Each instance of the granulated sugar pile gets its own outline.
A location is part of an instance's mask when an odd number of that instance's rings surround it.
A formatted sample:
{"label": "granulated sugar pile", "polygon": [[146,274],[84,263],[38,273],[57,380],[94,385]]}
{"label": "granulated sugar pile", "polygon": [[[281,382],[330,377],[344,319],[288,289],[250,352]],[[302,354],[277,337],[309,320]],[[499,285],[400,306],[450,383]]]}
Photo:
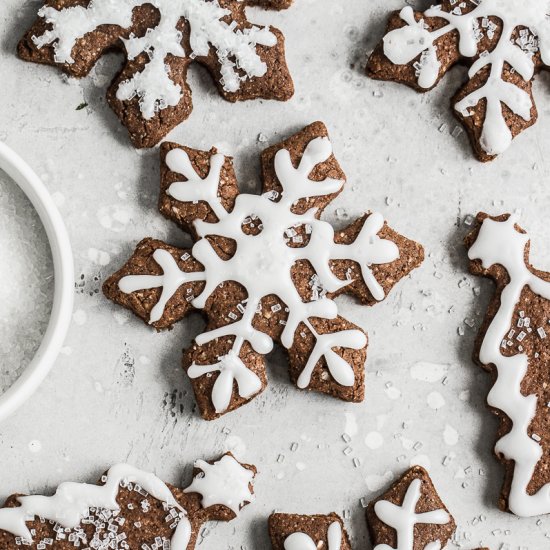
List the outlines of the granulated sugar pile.
{"label": "granulated sugar pile", "polygon": [[52,260],[49,244],[43,226],[33,206],[16,184],[5,174],[0,171],[0,393],[6,390],[17,378],[21,372],[33,357],[42,339],[49,320],[52,302],[54,281]]}

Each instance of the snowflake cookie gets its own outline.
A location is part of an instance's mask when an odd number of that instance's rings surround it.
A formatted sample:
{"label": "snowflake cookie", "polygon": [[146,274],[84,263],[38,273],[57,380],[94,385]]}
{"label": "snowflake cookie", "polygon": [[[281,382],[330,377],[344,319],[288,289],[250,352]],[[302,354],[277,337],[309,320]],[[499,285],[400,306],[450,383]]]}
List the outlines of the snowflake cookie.
{"label": "snowflake cookie", "polygon": [[254,466],[240,463],[228,452],[215,462],[196,461],[193,483],[184,490],[163,483],[157,476],[125,464],[118,464],[109,469],[98,485],[68,482],[60,485],[54,496],[10,496],[0,511],[0,549],[13,550],[31,546],[37,550],[67,550],[71,548],[85,548],[99,550],[194,550],[202,525],[210,521],[229,521],[235,518],[242,507],[254,500],[252,484],[257,471]]}
{"label": "snowflake cookie", "polygon": [[496,290],[481,328],[474,356],[477,362],[490,372],[495,382],[487,398],[488,405],[501,421],[494,455],[505,465],[506,473],[499,503],[501,509],[526,517],[550,513],[550,440],[549,419],[550,387],[547,382],[550,362],[550,339],[546,337],[550,330],[550,274],[536,269],[529,262],[529,235],[518,226],[516,216],[506,214],[492,218],[481,212],[477,217],[477,228],[466,238],[471,273],[495,280]]}
{"label": "snowflake cookie", "polygon": [[456,523],[440,498],[427,471],[419,466],[415,466],[410,469],[383,494],[368,505],[366,515],[370,535],[375,550],[439,550],[444,547],[452,536],[456,528]]}
{"label": "snowflake cookie", "polygon": [[342,520],[337,514],[333,513],[325,515],[302,515],[278,513],[273,513],[269,518],[269,531],[272,544],[274,550],[351,550],[351,545]]}
{"label": "snowflake cookie", "polygon": [[385,37],[372,54],[367,65],[367,75],[377,79],[401,82],[423,92],[433,88],[454,64],[461,62],[469,64],[468,80],[452,100],[453,111],[467,130],[475,152],[481,161],[489,161],[508,148],[513,138],[536,121],[537,113],[532,94],[532,81],[535,74],[550,64],[550,2],[546,0],[529,0],[525,2],[510,0],[445,0],[423,12],[415,12],[410,5],[391,15]]}
{"label": "snowflake cookie", "polygon": [[257,98],[287,100],[293,95],[293,84],[285,62],[284,38],[280,31],[272,27],[257,27],[247,20],[246,7],[253,6],[279,10],[290,6],[292,0],[48,0],[38,12],[38,19],[20,42],[18,48],[19,57],[27,61],[57,65],[70,76],[82,77],[88,74],[102,55],[113,49],[124,51],[126,63],[109,88],[107,98],[111,107],[128,130],[133,144],[139,148],[154,146],[173,128],[189,117],[192,110],[191,91],[187,83],[187,68],[194,60],[205,66],[211,74],[222,97],[231,102]]}
{"label": "snowflake cookie", "polygon": [[[426,470],[416,466],[406,472],[387,492],[369,504],[367,508],[366,517],[374,550],[440,550],[452,536],[456,528],[455,522],[439,497]],[[351,550],[351,545],[342,520],[336,513],[325,515],[301,515],[274,513],[269,517],[269,529],[273,550]]]}
{"label": "snowflake cookie", "polygon": [[231,159],[215,151],[203,152],[166,142],[162,147],[160,211],[194,237],[195,243],[191,250],[182,250],[150,238],[142,241],[129,261],[103,284],[105,296],[131,310],[158,330],[169,328],[193,309],[202,310],[208,319],[207,331],[197,337],[182,362],[191,379],[201,415],[208,420],[244,405],[266,387],[265,355],[271,351],[275,340],[288,350],[291,380],[300,388],[319,391],[347,401],[360,402],[364,397],[364,368],[367,338],[363,331],[339,315],[334,298],[343,293],[353,294],[368,306],[382,300],[395,284],[423,261],[423,247],[391,230],[379,213],[366,214],[338,233],[330,224],[319,219],[324,209],[341,191],[346,177],[334,157],[324,124],[317,122],[287,140],[262,152],[263,195],[239,194]]}

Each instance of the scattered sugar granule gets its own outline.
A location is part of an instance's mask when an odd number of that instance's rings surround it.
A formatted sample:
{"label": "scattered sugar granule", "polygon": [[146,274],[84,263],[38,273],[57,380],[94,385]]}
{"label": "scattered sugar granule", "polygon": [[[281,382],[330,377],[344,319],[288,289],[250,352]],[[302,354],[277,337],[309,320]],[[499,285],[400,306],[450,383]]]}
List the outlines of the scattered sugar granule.
{"label": "scattered sugar granule", "polygon": [[0,395],[18,378],[22,371],[34,356],[42,340],[50,315],[54,286],[52,257],[46,234],[34,207],[19,188],[4,172],[0,171],[0,354],[2,360],[0,364]]}

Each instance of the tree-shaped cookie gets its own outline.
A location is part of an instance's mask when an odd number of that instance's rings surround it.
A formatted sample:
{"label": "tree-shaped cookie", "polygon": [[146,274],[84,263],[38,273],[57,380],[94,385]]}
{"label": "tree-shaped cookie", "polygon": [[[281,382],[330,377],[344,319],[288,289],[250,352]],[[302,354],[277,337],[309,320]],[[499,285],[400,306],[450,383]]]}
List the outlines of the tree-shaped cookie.
{"label": "tree-shaped cookie", "polygon": [[56,65],[71,76],[82,77],[88,74],[101,56],[112,48],[125,52],[126,63],[111,85],[107,95],[109,104],[129,132],[133,143],[137,148],[154,146],[173,128],[189,117],[192,110],[191,91],[187,83],[187,67],[195,60],[208,69],[222,97],[231,102],[257,98],[287,100],[293,95],[293,84],[286,65],[283,35],[274,27],[258,27],[249,22],[245,13],[248,6],[261,6],[267,9],[285,9],[293,0],[48,0],[38,12],[38,19],[19,43],[18,52],[23,60]]}
{"label": "tree-shaped cookie", "polygon": [[[454,520],[439,497],[427,472],[422,467],[414,467],[409,470],[384,494],[369,504],[366,514],[370,535],[375,550],[440,550],[451,537],[457,527]],[[269,529],[273,550],[351,550],[350,542],[341,518],[335,513],[324,515],[299,515],[275,513],[269,517]]]}
{"label": "tree-shaped cookie", "polygon": [[536,121],[537,114],[531,91],[534,74],[550,64],[550,27],[547,4],[543,1],[518,2],[513,0],[445,0],[423,12],[415,12],[410,5],[391,15],[385,37],[369,58],[366,73],[377,79],[401,82],[423,92],[433,88],[454,64],[461,62],[469,65],[468,79],[451,101],[454,113],[466,128],[476,154],[481,161],[491,160],[509,146],[513,138]]}
{"label": "tree-shaped cookie", "polygon": [[214,151],[203,152],[167,143],[162,148],[160,211],[196,239],[192,250],[182,250],[149,238],[141,242],[128,262],[103,284],[105,296],[130,309],[158,330],[169,328],[194,308],[203,311],[208,320],[207,330],[198,336],[184,357],[184,367],[191,379],[202,417],[210,420],[247,402],[266,387],[265,356],[277,341],[288,350],[291,380],[300,388],[320,391],[352,402],[364,399],[364,368],[367,340],[363,331],[339,315],[334,298],[341,293],[351,293],[368,305],[380,300],[423,259],[423,247],[389,229],[380,213],[366,214],[338,233],[330,224],[320,219],[323,210],[343,188],[345,176],[334,157],[324,124],[316,122],[289,139],[262,153],[263,194],[239,194],[231,159]]}
{"label": "tree-shaped cookie", "polygon": [[548,337],[550,314],[550,274],[534,269],[529,261],[529,237],[516,223],[516,217],[508,214],[492,218],[481,212],[477,217],[477,228],[466,238],[471,273],[488,277],[496,282],[496,292],[490,304],[476,344],[474,357],[492,376],[495,382],[487,398],[488,405],[501,421],[495,453],[507,470],[499,503],[501,509],[508,510],[519,516],[531,516],[550,513],[550,394],[549,376],[550,350]]}
{"label": "tree-shaped cookie", "polygon": [[215,462],[196,461],[193,482],[185,490],[165,484],[155,475],[125,464],[114,465],[102,478],[99,485],[67,482],[60,485],[53,496],[32,496],[14,495],[8,498],[0,513],[0,549],[11,550],[28,546],[38,550],[67,550],[73,548],[106,550],[194,550],[202,524],[211,521],[229,521],[235,518],[242,507],[254,500],[252,484],[256,473],[255,466],[240,463],[228,452]]}

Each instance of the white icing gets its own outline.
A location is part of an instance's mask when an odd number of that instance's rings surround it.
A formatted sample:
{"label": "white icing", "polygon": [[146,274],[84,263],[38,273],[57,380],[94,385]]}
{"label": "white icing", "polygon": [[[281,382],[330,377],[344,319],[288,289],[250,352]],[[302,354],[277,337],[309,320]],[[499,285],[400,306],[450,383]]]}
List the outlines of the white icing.
{"label": "white icing", "polygon": [[[517,86],[503,79],[504,64],[507,63],[527,81],[533,77],[534,69],[533,54],[539,50],[544,64],[550,64],[550,24],[547,15],[550,11],[550,2],[538,0],[519,2],[512,0],[481,0],[472,11],[463,14],[459,5],[450,12],[442,11],[441,6],[434,6],[425,12],[425,17],[440,17],[449,23],[432,32],[427,29],[423,20],[416,22],[412,8],[408,6],[401,10],[401,18],[407,23],[404,27],[390,31],[384,38],[384,53],[393,64],[407,64],[422,54],[420,61],[415,65],[419,87],[430,88],[437,82],[441,66],[437,54],[435,42],[442,36],[454,31],[459,33],[459,50],[461,55],[471,58],[480,55],[468,71],[470,79],[486,66],[490,65],[490,74],[486,83],[457,103],[455,109],[464,116],[469,116],[469,108],[475,107],[482,99],[486,100],[487,108],[480,143],[486,153],[493,155],[503,152],[511,143],[512,137],[502,111],[502,103],[528,122],[531,118],[532,101],[529,94]],[[481,29],[492,26],[489,17],[498,17],[503,23],[502,34],[491,52],[479,52],[478,41]],[[525,44],[520,40],[513,43],[512,36],[518,27],[527,27],[536,38]]]}
{"label": "white icing", "polygon": [[484,336],[479,355],[482,364],[493,364],[497,371],[496,381],[488,396],[488,404],[504,412],[511,421],[511,430],[496,443],[495,452],[514,462],[514,469],[508,501],[509,509],[517,515],[526,517],[550,513],[550,484],[546,484],[534,494],[527,494],[527,488],[543,451],[540,445],[528,435],[528,428],[536,413],[537,395],[522,395],[521,383],[528,369],[528,357],[525,353],[505,357],[501,352],[501,343],[508,333],[523,288],[528,285],[534,293],[550,301],[550,284],[531,273],[524,261],[524,252],[529,239],[528,235],[520,233],[515,229],[516,217],[510,216],[505,222],[499,222],[488,218],[483,221],[478,237],[468,252],[468,258],[481,260],[483,268],[487,269],[494,265],[501,265],[506,269],[510,280],[501,293],[499,308]]}
{"label": "white icing", "polygon": [[219,362],[212,365],[198,365],[193,363],[188,370],[188,376],[193,379],[214,372],[220,372],[212,391],[211,398],[216,411],[221,412],[225,411],[229,406],[232,394],[234,380],[237,384],[238,390],[240,397],[249,398],[253,396],[261,390],[262,383],[259,377],[249,369],[248,369],[234,350],[230,350],[226,355],[222,356]]}
{"label": "white icing", "polygon": [[199,493],[202,497],[201,505],[205,508],[215,505],[222,505],[228,507],[237,515],[244,504],[251,502],[255,499],[250,487],[254,477],[254,473],[240,464],[237,460],[230,455],[225,455],[213,465],[201,459],[195,462],[195,467],[202,471],[194,478],[193,483],[183,492],[190,493]]}
{"label": "white icing", "polygon": [[47,497],[38,495],[19,497],[20,507],[0,509],[0,529],[32,542],[32,536],[25,523],[39,517],[53,521],[65,528],[73,529],[79,526],[83,518],[88,517],[90,508],[99,508],[114,511],[119,509],[116,499],[122,483],[137,483],[153,497],[179,510],[179,521],[172,537],[171,547],[186,550],[191,536],[191,525],[185,511],[178,503],[167,486],[155,474],[144,472],[126,464],[117,464],[109,470],[105,484],[101,486],[81,483],[68,482],[60,484],[54,496]]}
{"label": "white icing", "polygon": [[129,293],[140,290],[162,287],[162,293],[159,300],[150,313],[149,323],[153,323],[161,319],[167,303],[180,286],[188,282],[199,281],[204,279],[204,272],[192,272],[188,273],[180,270],[177,264],[171,254],[165,250],[161,249],[157,249],[152,256],[163,270],[163,275],[132,275],[124,277],[119,283],[119,287],[122,292]]}
{"label": "white icing", "polygon": [[[195,221],[195,229],[201,239],[193,246],[192,254],[205,268],[205,272],[183,274],[169,253],[162,256],[164,276],[160,277],[138,275],[122,278],[118,287],[124,292],[156,286],[163,286],[161,299],[152,313],[151,322],[159,319],[166,304],[183,282],[203,280],[207,282],[202,293],[191,302],[195,308],[202,308],[217,287],[227,281],[236,281],[246,289],[248,297],[241,307],[242,316],[234,322],[199,335],[196,339],[199,346],[224,336],[235,336],[231,351],[212,365],[192,365],[187,373],[192,379],[216,371],[221,372],[214,385],[212,397],[216,412],[224,412],[229,405],[235,380],[240,396],[248,398],[261,391],[261,380],[246,367],[239,356],[243,343],[247,340],[256,352],[263,354],[270,352],[273,346],[271,338],[253,327],[253,321],[263,297],[274,294],[287,306],[288,315],[281,339],[286,349],[292,346],[298,326],[303,323],[315,338],[316,342],[308,361],[298,380],[298,387],[305,388],[309,385],[315,365],[323,356],[333,378],[342,386],[353,386],[355,378],[353,369],[333,348],[341,347],[360,349],[366,345],[366,336],[360,330],[348,330],[327,334],[318,334],[309,318],[335,319],[338,306],[326,296],[304,303],[291,279],[291,267],[299,260],[308,260],[314,268],[319,283],[325,291],[333,292],[354,282],[337,278],[329,267],[332,260],[349,259],[359,263],[366,286],[376,300],[384,299],[384,291],[371,272],[370,265],[392,262],[400,256],[395,243],[377,235],[384,223],[383,217],[377,213],[370,215],[353,243],[346,245],[334,243],[334,230],[330,224],[315,218],[317,209],[313,208],[302,214],[293,213],[292,207],[299,199],[327,195],[339,191],[344,182],[328,178],[319,182],[310,180],[309,175],[316,165],[328,159],[333,151],[328,138],[316,138],[309,143],[297,168],[293,167],[288,150],[279,150],[275,158],[275,171],[284,191],[277,202],[271,194],[257,195],[239,194],[231,213],[225,209],[218,194],[223,155],[213,155],[209,175],[203,179],[195,172],[186,153],[178,148],[167,153],[166,162],[171,171],[184,175],[187,181],[173,183],[166,193],[182,202],[205,201],[220,220],[212,224],[199,220]],[[227,260],[222,260],[204,236],[217,235],[233,239],[237,244],[235,255]],[[300,249],[290,247],[285,236],[297,226],[305,227],[310,241]],[[258,235],[246,235],[241,226],[252,215],[257,216],[263,225]]]}
{"label": "white icing", "polygon": [[[401,506],[396,505],[388,501],[382,500],[375,503],[374,510],[378,518],[387,525],[395,529],[397,536],[397,546],[393,548],[385,544],[379,544],[373,550],[413,550],[414,546],[414,528],[415,524],[435,524],[440,525],[449,523],[450,519],[449,514],[443,509],[439,509],[422,513],[416,513],[416,507],[421,495],[421,487],[422,481],[419,479],[414,479],[409,486],[406,493]],[[440,550],[441,546],[440,541],[433,541],[424,547],[424,550]]]}
{"label": "white icing", "polygon": [[[316,544],[309,535],[301,532],[296,532],[287,537],[284,542],[284,550],[317,550],[321,547],[322,543]],[[327,532],[328,546],[327,550],[340,550],[342,541],[342,529],[339,522],[334,522],[330,524]]]}
{"label": "white icing", "polygon": [[[74,63],[72,52],[77,40],[102,25],[117,25],[123,28],[131,27],[133,8],[150,3],[160,11],[160,21],[156,27],[148,29],[143,37],[132,36],[124,40],[128,59],[132,60],[144,53],[150,58],[143,70],[119,85],[116,98],[123,101],[138,96],[142,114],[145,119],[152,119],[157,111],[178,105],[182,95],[181,85],[175,83],[168,64],[169,56],[192,59],[199,56],[207,56],[212,46],[220,65],[221,83],[226,92],[237,92],[243,80],[265,75],[268,67],[260,58],[256,50],[257,45],[272,47],[277,43],[276,37],[269,29],[253,26],[240,30],[234,22],[227,23],[221,19],[230,15],[230,10],[221,7],[217,0],[92,0],[87,7],[74,6],[58,10],[50,6],[43,6],[37,14],[53,27],[32,40],[40,48],[53,43],[56,63]],[[182,45],[182,35],[177,26],[182,17],[189,23],[191,52],[186,53]]]}

